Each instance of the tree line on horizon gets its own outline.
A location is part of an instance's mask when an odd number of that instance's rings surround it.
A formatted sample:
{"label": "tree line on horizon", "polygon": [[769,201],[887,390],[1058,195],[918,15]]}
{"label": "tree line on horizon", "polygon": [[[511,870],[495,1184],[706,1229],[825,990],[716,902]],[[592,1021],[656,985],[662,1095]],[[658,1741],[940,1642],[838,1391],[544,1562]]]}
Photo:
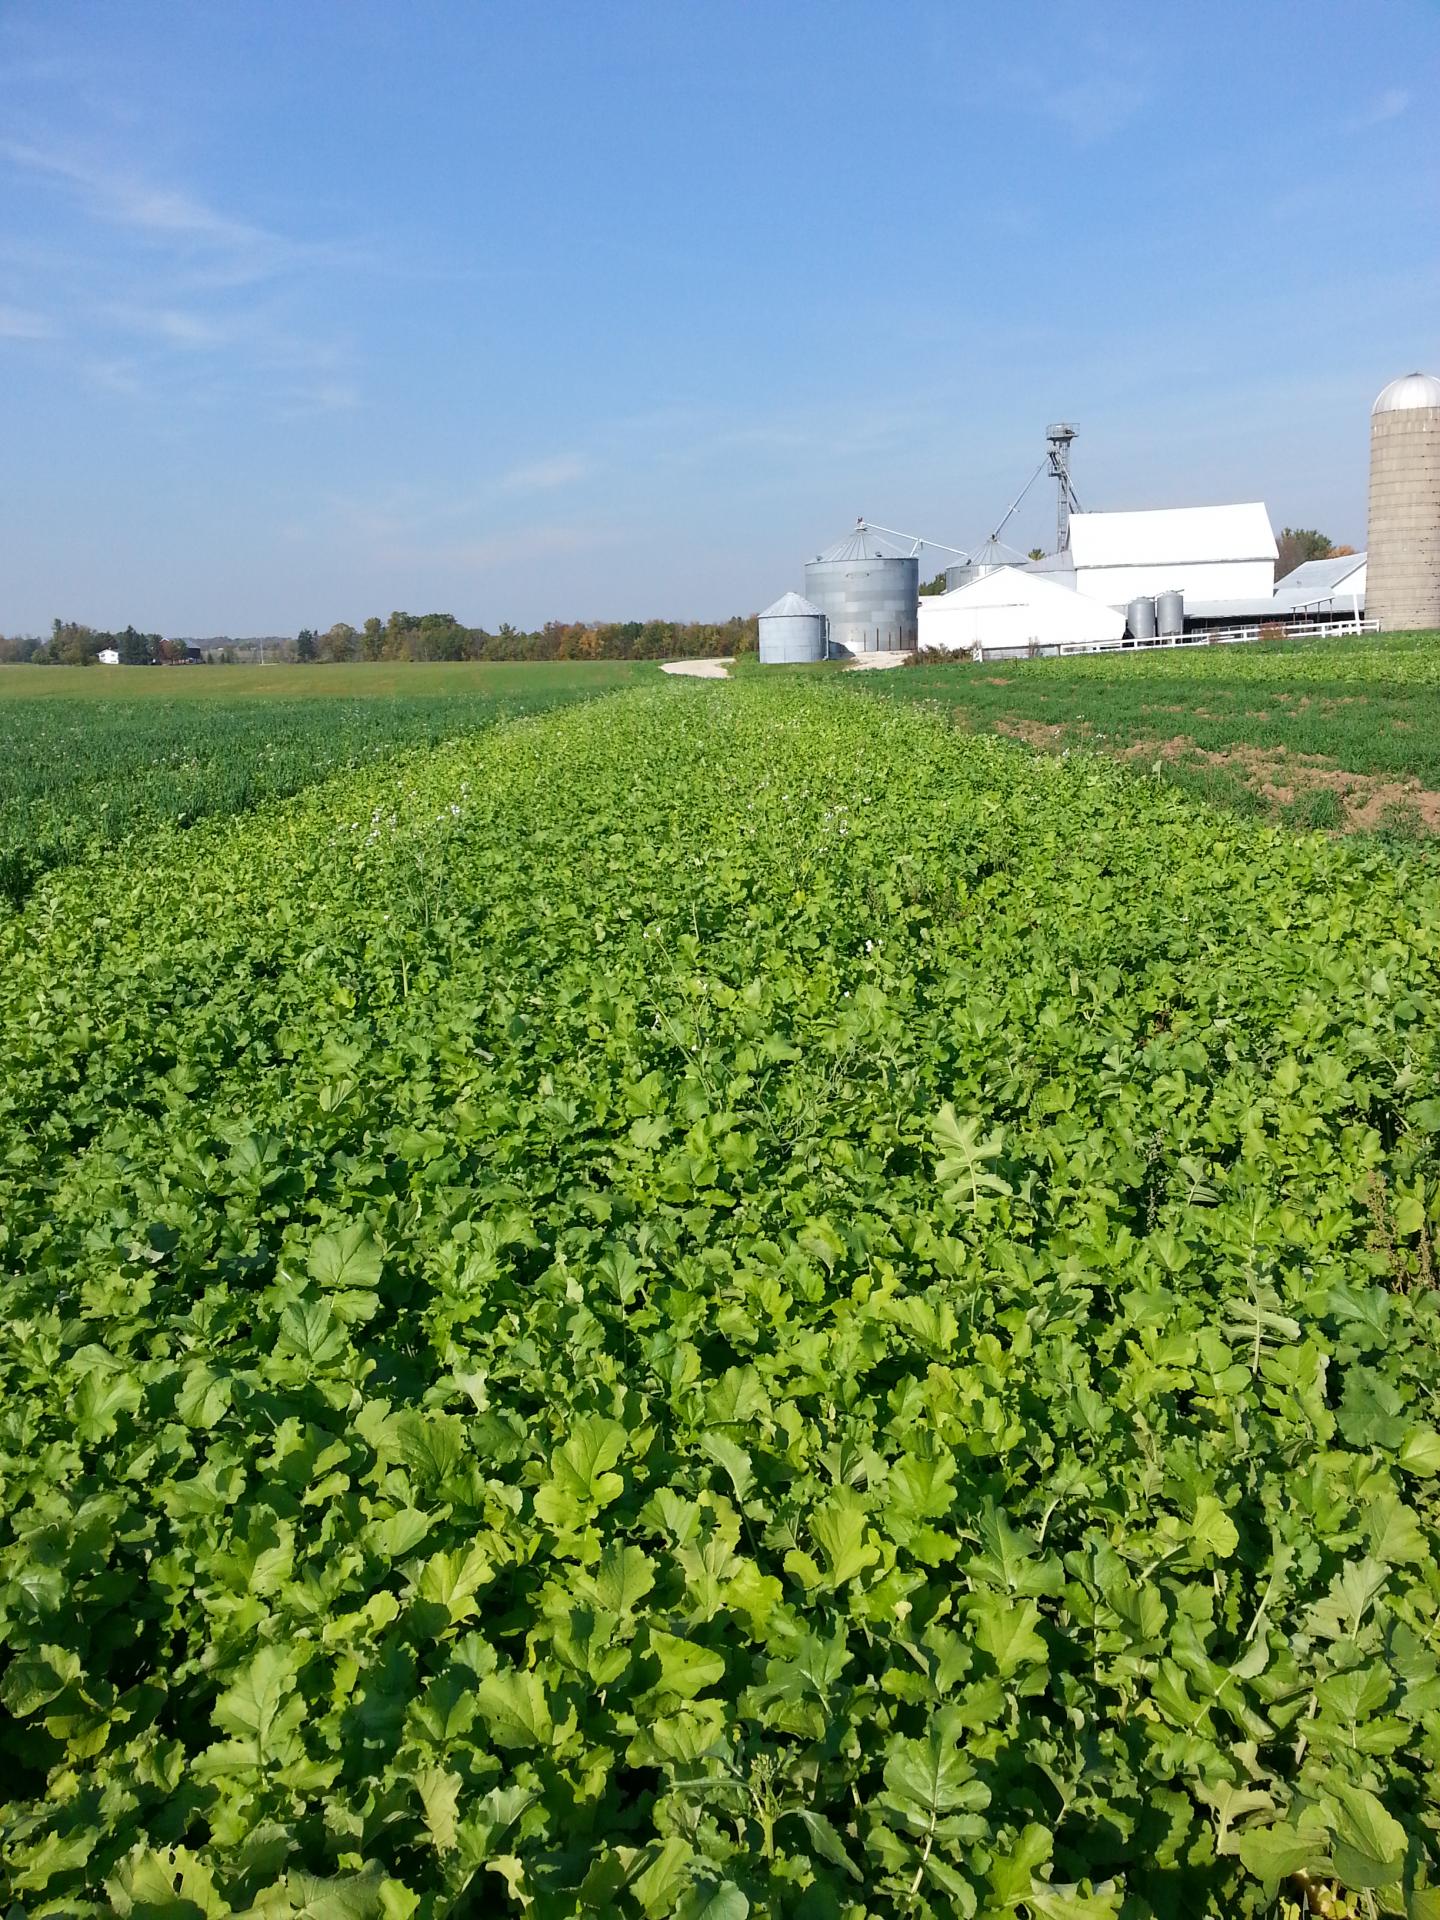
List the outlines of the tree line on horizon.
{"label": "tree line on horizon", "polygon": [[385,622],[371,616],[359,630],[341,620],[325,631],[302,629],[294,644],[294,657],[298,662],[391,661],[429,661],[657,660],[669,658],[725,657],[757,649],[757,616],[733,616],[721,622],[682,622],[666,620],[591,622],[548,622],[537,630],[523,630],[503,622],[497,631],[467,627],[449,612],[417,615],[395,610]]}
{"label": "tree line on horizon", "polygon": [[[201,644],[201,656],[210,662],[248,664],[259,660],[314,664],[371,661],[447,661],[648,660],[723,657],[757,650],[757,616],[735,616],[720,622],[637,621],[621,622],[551,622],[529,632],[504,623],[496,631],[466,626],[450,613],[413,614],[396,610],[384,621],[372,616],[358,629],[343,620],[322,631],[304,627],[294,639],[233,640],[222,637]],[[165,665],[195,658],[195,644],[134,629],[104,630],[56,618],[50,636],[0,636],[0,664],[95,665],[102,651],[114,650],[121,665]]]}
{"label": "tree line on horizon", "polygon": [[94,665],[103,650],[115,651],[122,665],[166,665],[182,663],[195,657],[193,651],[184,640],[168,639],[156,633],[141,632],[132,625],[113,631],[96,629],[79,622],[55,618],[50,637],[0,635],[0,664]]}

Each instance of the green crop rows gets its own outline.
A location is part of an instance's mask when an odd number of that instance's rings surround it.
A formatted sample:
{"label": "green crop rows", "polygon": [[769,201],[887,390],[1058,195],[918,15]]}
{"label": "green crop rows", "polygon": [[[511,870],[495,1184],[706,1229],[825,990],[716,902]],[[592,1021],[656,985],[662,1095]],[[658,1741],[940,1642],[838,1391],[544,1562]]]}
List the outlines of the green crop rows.
{"label": "green crop rows", "polygon": [[[1099,745],[1112,752],[1168,742],[1196,749],[1167,760],[1166,775],[1179,783],[1253,812],[1264,811],[1254,772],[1234,748],[1261,748],[1272,780],[1305,779],[1301,756],[1374,780],[1415,783],[1432,795],[1440,791],[1440,634],[1408,634],[996,663],[978,668],[962,662],[862,677],[856,684],[871,696],[939,701],[962,710],[967,725],[1004,730],[1017,722],[1058,730],[1054,745]],[[1298,794],[1292,811],[1321,825],[1341,824],[1331,788],[1327,805],[1313,792]]]}
{"label": "green crop rows", "polygon": [[404,680],[385,668],[149,670],[10,668],[0,671],[0,903],[19,903],[40,874],[66,861],[165,826],[258,807],[342,770],[358,767],[401,746],[438,742],[515,715],[540,711],[625,684],[638,670],[621,665],[410,667]]}
{"label": "green crop rows", "polygon": [[1343,1887],[1359,1913],[1440,1914],[1440,1374],[1434,1231],[1440,1212],[1440,877],[1398,854],[1245,824],[1083,753],[1062,762],[828,685],[756,682],[640,689],[344,775],[250,818],[161,832],[109,868],[61,868],[0,929],[0,1263],[8,1278],[0,1350],[0,1868],[14,1915],[257,1916],[1012,1916],[1024,1920],[1265,1915]]}

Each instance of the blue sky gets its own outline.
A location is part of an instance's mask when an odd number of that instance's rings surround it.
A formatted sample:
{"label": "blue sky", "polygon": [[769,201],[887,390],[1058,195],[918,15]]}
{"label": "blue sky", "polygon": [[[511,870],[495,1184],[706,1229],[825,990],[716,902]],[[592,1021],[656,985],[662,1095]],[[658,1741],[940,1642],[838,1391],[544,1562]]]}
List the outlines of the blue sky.
{"label": "blue sky", "polygon": [[[1074,478],[1085,506],[1128,507],[1264,497],[1273,517],[1363,543],[1367,406],[1385,380],[1419,365],[1440,371],[1440,8],[1431,0],[1183,4],[745,4],[743,0],[482,5],[463,0],[0,1],[0,632],[43,631],[54,615],[189,634],[279,632],[402,607],[484,623],[744,612],[801,583],[803,561],[860,515],[962,546],[983,538],[1040,456],[1049,419],[1078,421]],[[1045,541],[1052,508],[1040,489],[1010,531],[1024,546]]]}

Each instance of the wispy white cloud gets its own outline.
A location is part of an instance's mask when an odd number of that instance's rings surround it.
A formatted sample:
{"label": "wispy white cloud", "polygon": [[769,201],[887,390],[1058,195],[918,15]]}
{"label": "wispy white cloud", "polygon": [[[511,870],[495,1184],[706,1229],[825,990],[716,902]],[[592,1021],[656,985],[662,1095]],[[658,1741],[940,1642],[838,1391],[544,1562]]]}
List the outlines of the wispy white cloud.
{"label": "wispy white cloud", "polygon": [[281,416],[289,419],[353,411],[361,406],[362,398],[358,388],[352,383],[337,379],[319,379],[312,382],[296,384],[287,395],[280,396],[278,406]]}
{"label": "wispy white cloud", "polygon": [[1375,99],[1346,122],[1347,130],[1353,133],[1366,131],[1400,118],[1410,109],[1412,97],[1407,89],[1392,87],[1384,91]]}
{"label": "wispy white cloud", "polygon": [[29,309],[0,304],[0,338],[32,341],[53,338],[56,330],[44,315]]}
{"label": "wispy white cloud", "polygon": [[1124,130],[1144,112],[1155,96],[1152,75],[1134,48],[1099,40],[1082,55],[1060,64],[1061,79],[1050,69],[1029,62],[999,71],[987,81],[982,98],[991,105],[998,95],[1007,95],[1030,119],[1048,123],[1084,147]]}
{"label": "wispy white cloud", "polygon": [[544,458],[514,468],[502,476],[500,483],[503,490],[510,493],[527,493],[556,490],[575,484],[590,473],[590,462],[582,453],[570,452]]}
{"label": "wispy white cloud", "polygon": [[234,342],[237,329],[233,323],[188,310],[170,307],[157,308],[141,306],[117,305],[106,308],[107,317],[122,330],[189,350],[208,350],[222,348]]}
{"label": "wispy white cloud", "polygon": [[1036,90],[1040,106],[1081,144],[1094,143],[1122,129],[1142,113],[1152,97],[1150,87],[1133,75],[1116,72],[1099,72],[1058,87],[1041,81]]}
{"label": "wispy white cloud", "polygon": [[138,369],[132,362],[121,359],[91,358],[83,361],[81,370],[85,378],[93,385],[103,391],[126,398],[141,398],[147,389]]}
{"label": "wispy white cloud", "polygon": [[186,191],[149,181],[125,168],[98,162],[76,148],[6,139],[0,142],[0,155],[16,169],[72,190],[95,218],[164,242],[186,242],[224,255],[231,271],[244,277],[264,277],[280,268],[293,253],[294,244],[258,225],[229,216]]}
{"label": "wispy white cloud", "polygon": [[[182,186],[158,181],[125,164],[103,163],[78,143],[0,138],[0,165],[27,180],[35,193],[48,188],[66,197],[87,227],[113,236],[104,248],[85,236],[66,245],[64,225],[57,228],[44,269],[49,286],[64,289],[64,330],[73,340],[83,376],[108,391],[131,396],[142,388],[173,419],[242,395],[281,417],[345,411],[359,404],[353,353],[329,323],[305,318],[327,273],[360,257],[326,241],[297,240],[216,206]],[[4,310],[30,338],[38,317],[18,307]],[[32,262],[29,279],[42,270]]]}

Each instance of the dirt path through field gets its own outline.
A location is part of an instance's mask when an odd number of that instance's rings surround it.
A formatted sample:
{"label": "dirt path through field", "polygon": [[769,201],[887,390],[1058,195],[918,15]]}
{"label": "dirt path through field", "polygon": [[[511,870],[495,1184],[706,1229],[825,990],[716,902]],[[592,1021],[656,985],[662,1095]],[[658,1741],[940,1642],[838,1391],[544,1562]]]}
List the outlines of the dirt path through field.
{"label": "dirt path through field", "polygon": [[706,658],[663,663],[660,670],[666,674],[715,680],[729,679],[729,669],[733,662],[728,659]]}

